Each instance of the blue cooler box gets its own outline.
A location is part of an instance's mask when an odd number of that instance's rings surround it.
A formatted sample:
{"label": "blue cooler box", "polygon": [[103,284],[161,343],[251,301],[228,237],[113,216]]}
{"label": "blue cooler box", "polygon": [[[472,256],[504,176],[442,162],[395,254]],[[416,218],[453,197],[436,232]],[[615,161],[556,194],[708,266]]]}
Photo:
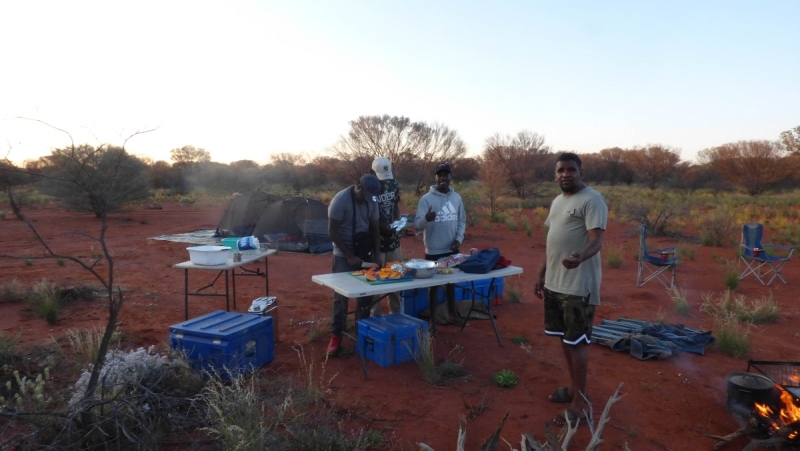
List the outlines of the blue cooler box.
{"label": "blue cooler box", "polygon": [[356,353],[374,362],[383,368],[412,360],[419,356],[420,348],[418,333],[427,334],[428,328],[427,322],[402,313],[392,314],[364,319],[357,322],[357,334]]}
{"label": "blue cooler box", "polygon": [[[474,285],[476,301],[483,301],[487,306],[490,301],[494,305],[498,305],[502,303],[504,289],[503,278],[496,278],[492,287],[492,292],[488,293],[492,278],[474,280]],[[472,282],[463,282],[456,284],[456,300],[472,300]]]}
{"label": "blue cooler box", "polygon": [[273,317],[269,316],[260,316],[219,310],[169,327],[171,348],[185,352],[194,369],[218,373],[225,379],[241,375],[272,361],[274,357]]}
{"label": "blue cooler box", "polygon": [[[419,289],[406,290],[401,293],[402,307],[402,312],[410,316],[419,317],[421,312],[429,308],[428,301],[428,288],[421,288]],[[503,296],[503,278],[496,278],[492,289],[492,293],[488,293],[492,278],[474,280],[476,295],[476,300],[481,301],[488,305],[489,302],[493,302],[493,305],[501,305]],[[472,282],[455,283],[455,301],[472,301]],[[444,286],[439,286],[437,300],[439,305],[445,302]]]}

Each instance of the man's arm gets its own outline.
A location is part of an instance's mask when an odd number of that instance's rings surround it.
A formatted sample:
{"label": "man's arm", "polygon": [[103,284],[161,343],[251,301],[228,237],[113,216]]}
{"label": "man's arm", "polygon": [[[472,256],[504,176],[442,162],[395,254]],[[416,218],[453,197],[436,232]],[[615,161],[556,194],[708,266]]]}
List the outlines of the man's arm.
{"label": "man's arm", "polygon": [[538,273],[538,277],[535,283],[534,288],[534,293],[538,298],[543,299],[543,291],[545,283],[546,268],[547,262],[547,258],[545,254]]}
{"label": "man's arm", "polygon": [[603,233],[603,229],[596,228],[588,230],[588,241],[583,250],[579,253],[573,253],[567,258],[562,259],[562,265],[569,269],[573,269],[579,266],[584,261],[590,258],[599,252],[602,246]]}

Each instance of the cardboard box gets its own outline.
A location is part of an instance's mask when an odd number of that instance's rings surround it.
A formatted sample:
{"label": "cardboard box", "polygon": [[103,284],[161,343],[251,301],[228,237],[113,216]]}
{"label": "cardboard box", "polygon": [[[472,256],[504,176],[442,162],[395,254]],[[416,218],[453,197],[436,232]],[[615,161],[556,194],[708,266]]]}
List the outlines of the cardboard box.
{"label": "cardboard box", "polygon": [[195,369],[219,373],[225,380],[241,375],[272,361],[274,357],[273,317],[263,316],[219,310],[169,327],[171,348],[183,351]]}
{"label": "cardboard box", "polygon": [[420,349],[419,334],[427,335],[428,329],[428,323],[424,321],[402,313],[397,313],[359,320],[357,324],[357,334],[356,353],[374,362],[382,367],[387,367],[408,361],[414,360],[415,356],[419,356]]}

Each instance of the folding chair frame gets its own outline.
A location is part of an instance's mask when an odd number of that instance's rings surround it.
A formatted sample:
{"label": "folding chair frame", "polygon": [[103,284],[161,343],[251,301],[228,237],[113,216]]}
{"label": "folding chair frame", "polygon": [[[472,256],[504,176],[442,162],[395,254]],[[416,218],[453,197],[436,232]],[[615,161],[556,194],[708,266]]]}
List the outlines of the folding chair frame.
{"label": "folding chair frame", "polygon": [[[640,235],[640,248],[638,262],[637,287],[641,287],[651,280],[656,279],[668,290],[672,290],[675,285],[676,276],[675,271],[678,262],[677,253],[677,246],[673,246],[656,249],[648,249],[646,245],[646,225],[642,223]],[[671,277],[667,278],[665,271],[671,271]]]}
{"label": "folding chair frame", "polygon": [[[743,226],[740,247],[740,256],[737,268],[744,267],[738,279],[741,280],[749,275],[753,275],[763,285],[768,286],[777,278],[787,285],[786,280],[780,272],[794,253],[795,246],[783,246],[766,243],[762,243],[763,225],[759,223],[748,223]],[[786,253],[786,256],[775,256],[775,250]],[[751,234],[744,233],[749,227]]]}

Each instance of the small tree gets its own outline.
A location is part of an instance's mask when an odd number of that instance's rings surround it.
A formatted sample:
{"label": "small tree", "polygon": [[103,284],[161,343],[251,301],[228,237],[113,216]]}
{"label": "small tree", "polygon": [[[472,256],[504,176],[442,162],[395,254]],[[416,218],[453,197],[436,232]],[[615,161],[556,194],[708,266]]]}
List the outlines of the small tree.
{"label": "small tree", "polygon": [[485,161],[480,166],[479,173],[479,177],[482,187],[482,193],[489,203],[490,214],[494,218],[498,212],[499,208],[498,202],[499,198],[507,185],[507,180],[505,170],[499,162],[493,161]]}
{"label": "small tree", "polygon": [[800,155],[800,126],[798,126],[793,129],[782,132],[780,136],[780,142],[784,150],[791,153],[796,155]]}
{"label": "small tree", "polygon": [[428,125],[422,122],[412,122],[409,118],[385,116],[362,116],[350,123],[351,128],[347,136],[343,136],[331,147],[330,152],[346,165],[349,176],[353,179],[368,172],[375,157],[384,156],[391,160],[394,168],[402,171],[413,164],[415,170],[419,170],[417,180],[417,196],[424,180],[430,177],[430,172],[434,165],[441,161],[453,161],[466,154],[466,147],[456,132],[441,124]]}
{"label": "small tree", "polygon": [[709,165],[726,182],[745,189],[749,195],[754,196],[761,194],[774,184],[786,177],[791,166],[786,164],[781,157],[781,150],[777,143],[761,140],[763,141],[741,141],[703,150],[698,153],[698,160]]}
{"label": "small tree", "polygon": [[117,210],[125,203],[146,198],[150,188],[148,167],[143,161],[127,153],[124,148],[101,145],[97,149],[87,144],[53,150],[50,156],[42,157],[43,162],[41,174],[45,176],[41,183],[43,191],[59,199],[72,209],[92,211],[98,218],[105,213]]}
{"label": "small tree", "polygon": [[680,162],[680,153],[678,149],[671,148],[661,145],[648,145],[647,147],[634,149],[624,153],[626,163],[643,179],[645,184],[652,190],[672,176],[676,167]]}
{"label": "small tree", "polygon": [[522,131],[513,137],[509,135],[503,136],[496,134],[486,140],[483,156],[483,160],[500,166],[504,169],[507,182],[517,197],[524,199],[534,190],[536,185],[546,179],[545,174],[549,169],[549,158],[550,148],[544,144],[544,137],[529,131]]}
{"label": "small tree", "polygon": [[[87,197],[98,196],[98,200],[90,205],[103,207],[95,212],[101,220],[99,236],[93,238],[99,243],[103,256],[91,263],[85,262],[77,257],[60,253],[49,245],[46,239],[41,236],[31,220],[22,211],[10,186],[6,190],[9,202],[16,215],[24,221],[33,234],[35,239],[44,249],[46,256],[23,256],[0,253],[0,258],[25,259],[61,259],[73,262],[92,274],[107,292],[109,316],[86,389],[84,400],[80,405],[80,426],[87,434],[85,441],[93,440],[91,434],[94,417],[92,411],[95,391],[110,343],[112,335],[117,325],[119,313],[124,302],[123,291],[115,286],[115,261],[106,243],[106,233],[108,225],[107,215],[120,195],[115,191],[124,185],[119,179],[124,172],[129,160],[124,149],[128,140],[136,135],[148,132],[152,130],[138,132],[128,137],[118,151],[112,153],[113,157],[102,166],[112,175],[98,174],[109,181],[100,190],[93,180],[84,176],[87,168],[97,161],[97,152],[87,152],[79,151],[69,133],[46,123],[36,120],[68,135],[72,144],[63,152],[70,157],[65,160],[75,172],[70,173],[43,174],[44,178],[72,185],[70,189],[76,192],[83,192]],[[105,273],[101,273],[101,268],[105,268]],[[105,265],[100,265],[104,259]],[[62,176],[69,177],[55,179]]]}

